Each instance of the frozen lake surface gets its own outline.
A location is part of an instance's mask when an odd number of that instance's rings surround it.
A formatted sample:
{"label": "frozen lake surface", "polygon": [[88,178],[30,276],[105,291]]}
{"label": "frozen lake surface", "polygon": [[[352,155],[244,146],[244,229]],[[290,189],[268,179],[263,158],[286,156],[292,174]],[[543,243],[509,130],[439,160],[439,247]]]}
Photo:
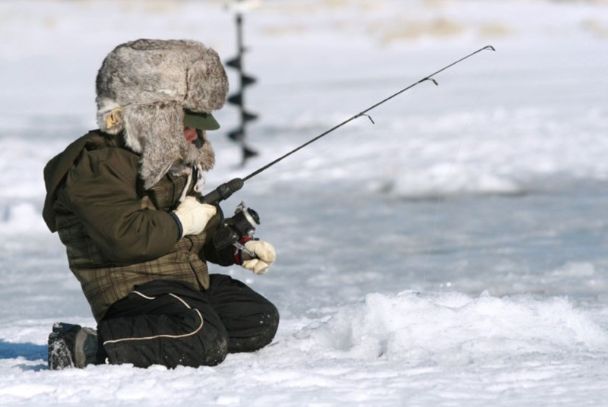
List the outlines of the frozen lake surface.
{"label": "frozen lake surface", "polygon": [[246,174],[390,94],[486,44],[494,44],[496,52],[485,51],[437,76],[439,87],[426,82],[371,113],[375,125],[363,117],[246,183],[245,188],[223,206],[228,213],[243,199],[261,214],[260,236],[276,245],[279,257],[271,272],[259,278],[236,268],[214,268],[246,282],[277,304],[283,318],[274,343],[257,353],[231,355],[217,368],[137,369],[127,366],[100,366],[56,372],[46,370],[46,340],[54,320],[93,325],[88,305],[67,265],[64,248],[43,224],[40,213],[44,196],[42,168],[51,157],[94,125],[94,76],[103,58],[116,44],[141,37],[198,39],[217,49],[225,60],[234,55],[232,15],[218,2],[125,1],[108,8],[103,1],[4,1],[0,6],[0,84],[0,354],[0,404],[25,406],[74,404],[107,405],[212,405],[537,406],[541,405],[602,406],[608,397],[608,92],[608,5],[604,2],[503,1],[266,1],[246,17],[247,71],[260,79],[248,94],[247,104],[262,117],[250,127],[249,140],[262,154],[240,169],[238,149],[222,133],[236,124],[236,110],[227,105],[217,116],[223,126],[214,141],[219,163],[206,179],[210,188],[230,178]]}

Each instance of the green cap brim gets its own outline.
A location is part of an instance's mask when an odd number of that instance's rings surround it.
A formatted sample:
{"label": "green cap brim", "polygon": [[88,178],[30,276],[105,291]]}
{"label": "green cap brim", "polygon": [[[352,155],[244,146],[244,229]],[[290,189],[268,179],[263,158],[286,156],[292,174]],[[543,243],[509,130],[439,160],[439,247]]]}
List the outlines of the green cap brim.
{"label": "green cap brim", "polygon": [[213,116],[209,113],[200,113],[187,110],[184,110],[184,126],[186,127],[199,129],[204,130],[216,130],[220,128],[219,124]]}

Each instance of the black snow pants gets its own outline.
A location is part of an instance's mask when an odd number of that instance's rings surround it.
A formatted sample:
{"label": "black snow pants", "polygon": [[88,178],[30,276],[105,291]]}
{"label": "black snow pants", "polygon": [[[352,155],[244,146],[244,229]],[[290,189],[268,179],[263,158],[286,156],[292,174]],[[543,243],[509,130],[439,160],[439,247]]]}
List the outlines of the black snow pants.
{"label": "black snow pants", "polygon": [[98,326],[99,341],[110,363],[115,364],[130,363],[137,367],[147,367],[154,364],[164,365],[171,368],[180,365],[189,366],[216,365],[222,362],[228,353],[256,351],[271,342],[278,327],[279,315],[275,306],[266,299],[241,282],[225,275],[211,274],[209,290],[198,291],[178,281],[166,280],[157,280],[138,286],[125,298],[113,304]]}

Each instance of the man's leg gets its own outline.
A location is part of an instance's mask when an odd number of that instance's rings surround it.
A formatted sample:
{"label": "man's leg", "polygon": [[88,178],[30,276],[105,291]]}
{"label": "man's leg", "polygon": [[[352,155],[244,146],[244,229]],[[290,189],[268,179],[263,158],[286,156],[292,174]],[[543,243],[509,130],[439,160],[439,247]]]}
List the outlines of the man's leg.
{"label": "man's leg", "polygon": [[109,362],[114,364],[131,363],[137,367],[147,367],[153,364],[160,364],[169,367],[180,365],[188,366],[215,365],[223,361],[227,352],[227,333],[220,319],[208,302],[205,294],[178,282],[162,280],[157,280],[136,287],[126,298],[115,303],[98,326],[101,342],[108,356]]}
{"label": "man's leg", "polygon": [[218,274],[211,274],[210,279],[210,286],[207,291],[209,302],[219,316],[228,333],[228,353],[256,351],[271,342],[277,330],[279,321],[279,313],[273,304],[243,283],[226,275]]}

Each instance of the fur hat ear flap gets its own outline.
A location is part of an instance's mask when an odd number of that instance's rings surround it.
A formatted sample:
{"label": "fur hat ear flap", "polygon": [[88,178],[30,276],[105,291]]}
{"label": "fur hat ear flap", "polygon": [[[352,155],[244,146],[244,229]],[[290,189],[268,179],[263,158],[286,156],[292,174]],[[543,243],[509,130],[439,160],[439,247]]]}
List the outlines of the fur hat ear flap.
{"label": "fur hat ear flap", "polygon": [[103,100],[98,101],[99,108],[97,114],[97,122],[100,129],[104,132],[110,134],[115,135],[124,129],[125,124],[124,121],[122,108],[114,101],[103,97]]}
{"label": "fur hat ear flap", "polygon": [[135,105],[127,106],[124,111],[125,133],[125,144],[134,151],[142,154],[140,165],[140,175],[144,182],[144,188],[148,189],[157,183],[177,160],[181,158],[180,144],[185,142],[183,136],[183,109],[179,103],[157,103],[148,105]]}

